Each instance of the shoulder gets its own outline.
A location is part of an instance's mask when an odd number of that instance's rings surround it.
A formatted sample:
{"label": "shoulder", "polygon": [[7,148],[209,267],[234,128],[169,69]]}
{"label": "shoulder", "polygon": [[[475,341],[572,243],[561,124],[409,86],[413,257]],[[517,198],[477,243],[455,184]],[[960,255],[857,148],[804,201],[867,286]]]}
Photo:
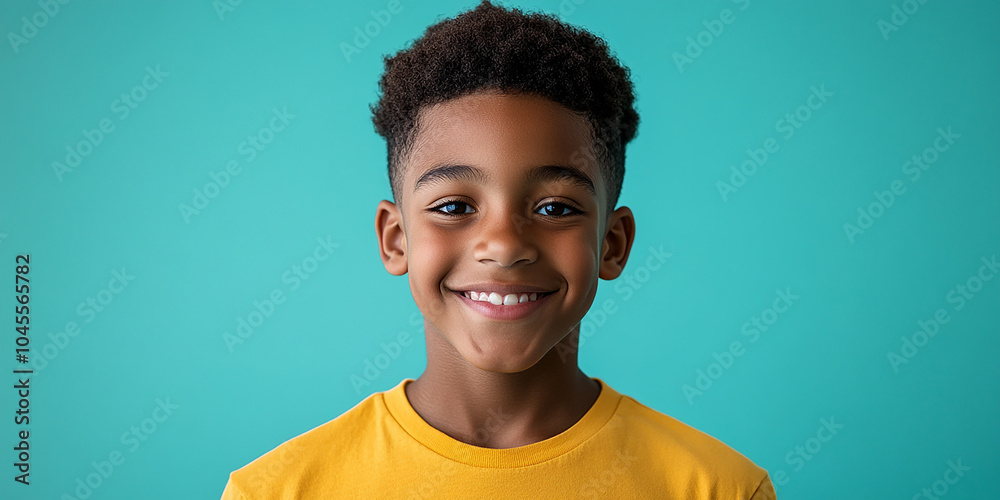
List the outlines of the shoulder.
{"label": "shoulder", "polygon": [[[675,418],[647,406],[628,396],[622,395],[617,415],[628,441],[635,443],[643,455],[660,458],[671,465],[669,475],[704,487],[738,493],[742,498],[773,498],[773,491],[767,471],[739,452],[718,439]],[[771,496],[759,496],[767,492],[771,491]]]}
{"label": "shoulder", "polygon": [[623,395],[619,407],[619,414],[626,419],[625,423],[633,431],[659,437],[661,441],[666,443],[694,459],[702,459],[709,458],[716,463],[721,459],[736,465],[757,467],[753,462],[720,440],[671,416],[649,407],[629,396]]}
{"label": "shoulder", "polygon": [[260,498],[298,498],[297,487],[326,468],[339,457],[354,456],[366,448],[365,440],[371,438],[371,428],[378,423],[380,413],[385,411],[381,393],[374,393],[337,417],[286,441],[231,474],[222,500],[250,500]]}

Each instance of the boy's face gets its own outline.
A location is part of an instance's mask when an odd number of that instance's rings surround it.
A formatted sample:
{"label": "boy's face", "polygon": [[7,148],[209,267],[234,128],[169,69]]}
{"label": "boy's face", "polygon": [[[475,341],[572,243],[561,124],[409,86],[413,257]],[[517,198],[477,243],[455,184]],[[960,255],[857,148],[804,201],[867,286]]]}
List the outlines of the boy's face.
{"label": "boy's face", "polygon": [[[403,188],[400,207],[386,200],[379,203],[376,224],[383,261],[390,274],[408,273],[412,294],[425,319],[426,335],[440,335],[457,354],[476,367],[492,372],[515,373],[531,367],[576,329],[595,298],[599,278],[615,279],[624,267],[634,235],[634,220],[627,206],[606,214],[606,184],[593,159],[588,121],[560,105],[540,96],[476,93],[422,109],[419,134],[413,151],[403,165]],[[471,299],[471,292],[497,292],[495,299],[516,293],[518,304],[500,305]]]}

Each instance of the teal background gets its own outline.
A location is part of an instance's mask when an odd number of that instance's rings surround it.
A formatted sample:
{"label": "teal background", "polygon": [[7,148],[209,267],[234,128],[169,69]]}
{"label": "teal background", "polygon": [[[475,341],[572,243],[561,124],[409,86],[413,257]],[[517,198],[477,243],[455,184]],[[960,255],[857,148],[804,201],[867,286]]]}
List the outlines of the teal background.
{"label": "teal background", "polygon": [[[944,496],[949,499],[998,498],[1000,280],[989,281],[958,311],[947,295],[1000,251],[998,143],[1000,4],[929,0],[884,38],[878,22],[890,22],[896,0],[833,2],[670,2],[549,0],[501,3],[550,12],[601,35],[633,74],[642,122],[629,151],[621,202],[636,213],[638,233],[624,281],[603,282],[595,306],[612,300],[618,311],[601,319],[593,310],[579,360],[584,371],[639,401],[719,438],[770,471],[781,499],[911,498],[941,479],[951,460],[972,467]],[[117,449],[125,459],[90,498],[219,498],[229,473],[277,445],[346,411],[369,394],[418,376],[426,363],[421,326],[405,277],[390,276],[379,261],[373,224],[376,203],[391,196],[385,172],[385,144],[372,128],[368,106],[376,99],[383,54],[397,52],[429,25],[476,5],[477,1],[402,2],[403,10],[348,62],[341,50],[387,1],[313,2],[245,2],[221,13],[208,2],[69,2],[16,51],[9,37],[42,8],[33,0],[0,3],[0,278],[13,288],[15,254],[31,253],[31,359],[55,353],[31,380],[31,486],[13,482],[15,381],[13,290],[0,295],[3,381],[0,433],[0,498],[75,498],[76,484]],[[780,147],[725,201],[716,185],[770,137]],[[51,166],[106,117],[115,126],[79,165],[59,179]],[[907,188],[864,233],[850,240],[843,228],[897,179]],[[961,135],[916,182],[903,171],[905,161],[933,146],[939,126]],[[951,320],[907,362],[893,368],[890,358],[940,308]],[[180,210],[232,160],[242,169],[200,213],[185,220]],[[416,338],[368,385],[356,387],[351,380],[403,331]],[[755,342],[742,333],[745,323],[772,306],[779,288],[800,296]],[[223,340],[276,288],[286,299],[239,345]],[[295,116],[251,162],[239,144],[268,125],[275,107]],[[123,120],[113,103],[158,65],[167,75]],[[120,436],[152,415],[158,399],[179,406],[132,452]],[[282,274],[312,255],[319,237],[339,245],[294,291]],[[776,122],[807,103],[813,85],[834,93],[787,139]],[[682,69],[674,60],[726,8],[735,18]],[[94,316],[86,306],[122,268],[135,278]],[[687,397],[682,387],[698,383],[699,369],[718,375],[701,395]],[[745,348],[725,370],[710,365],[735,340]],[[825,444],[814,439],[824,417],[844,426]],[[652,247],[672,254],[661,267],[647,266]],[[812,445],[809,461],[795,458],[795,447]],[[80,326],[74,337],[59,336],[71,320]]]}

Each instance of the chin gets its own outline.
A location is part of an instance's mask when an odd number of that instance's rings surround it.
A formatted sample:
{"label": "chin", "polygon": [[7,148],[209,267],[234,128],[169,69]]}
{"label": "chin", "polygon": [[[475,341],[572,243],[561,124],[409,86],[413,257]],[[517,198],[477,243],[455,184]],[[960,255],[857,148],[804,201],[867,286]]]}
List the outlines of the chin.
{"label": "chin", "polygon": [[496,373],[518,373],[529,369],[536,365],[544,355],[544,352],[536,354],[522,350],[512,349],[508,346],[479,346],[478,350],[474,348],[460,353],[465,360],[480,370]]}

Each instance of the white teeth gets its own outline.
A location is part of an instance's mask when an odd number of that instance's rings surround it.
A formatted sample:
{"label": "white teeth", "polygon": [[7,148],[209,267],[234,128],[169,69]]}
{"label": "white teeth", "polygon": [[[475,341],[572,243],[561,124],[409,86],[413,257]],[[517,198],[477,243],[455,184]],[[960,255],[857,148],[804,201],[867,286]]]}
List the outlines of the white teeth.
{"label": "white teeth", "polygon": [[523,293],[519,295],[514,293],[504,295],[494,292],[481,292],[471,291],[467,294],[472,300],[477,301],[489,302],[495,305],[514,305],[525,302],[534,301],[538,299],[539,293]]}

